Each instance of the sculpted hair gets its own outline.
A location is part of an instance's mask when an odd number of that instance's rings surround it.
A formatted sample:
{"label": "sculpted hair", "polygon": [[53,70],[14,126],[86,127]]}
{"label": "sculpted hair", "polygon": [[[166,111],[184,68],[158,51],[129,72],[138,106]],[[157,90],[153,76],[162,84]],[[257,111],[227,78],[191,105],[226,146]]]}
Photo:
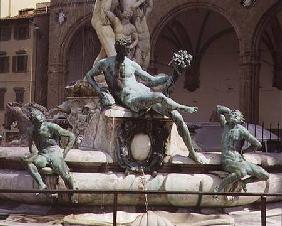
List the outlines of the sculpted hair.
{"label": "sculpted hair", "polygon": [[27,112],[27,115],[30,120],[32,120],[37,116],[35,115],[40,114],[45,118],[46,118],[43,112],[37,109],[30,106],[26,108]]}
{"label": "sculpted hair", "polygon": [[236,114],[238,117],[240,121],[239,123],[242,124],[246,121],[245,120],[244,116],[242,112],[238,110],[233,110],[232,109],[231,114]]}

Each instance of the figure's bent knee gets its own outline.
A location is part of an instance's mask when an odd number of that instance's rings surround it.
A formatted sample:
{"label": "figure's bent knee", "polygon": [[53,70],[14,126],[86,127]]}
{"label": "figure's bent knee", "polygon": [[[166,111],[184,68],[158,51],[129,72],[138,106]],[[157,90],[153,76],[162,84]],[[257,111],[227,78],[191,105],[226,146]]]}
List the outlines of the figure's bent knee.
{"label": "figure's bent knee", "polygon": [[248,175],[246,170],[242,169],[240,169],[240,170],[236,172],[236,175],[241,179]]}
{"label": "figure's bent knee", "polygon": [[261,167],[257,165],[254,165],[252,169],[254,176],[261,180],[268,180],[270,176],[270,175],[266,170]]}
{"label": "figure's bent knee", "polygon": [[166,96],[162,93],[158,92],[154,92],[153,94],[153,98],[157,100],[159,101],[157,102],[163,102],[165,100]]}
{"label": "figure's bent knee", "polygon": [[62,179],[63,178],[67,180],[70,180],[71,178],[71,177],[70,173],[64,173],[66,174],[62,175]]}
{"label": "figure's bent knee", "polygon": [[31,169],[37,169],[37,166],[33,163],[28,163],[27,166]]}
{"label": "figure's bent knee", "polygon": [[269,173],[264,170],[260,172],[259,172],[257,176],[259,179],[264,180],[265,180],[265,181],[269,179],[270,176]]}
{"label": "figure's bent knee", "polygon": [[182,116],[177,110],[173,110],[172,112],[171,110],[171,116],[173,120],[174,121],[180,123],[184,121]]}
{"label": "figure's bent knee", "polygon": [[171,110],[171,114],[173,118],[176,118],[183,119],[182,115],[176,110],[173,110],[172,112]]}
{"label": "figure's bent knee", "polygon": [[60,171],[59,174],[62,178],[66,179],[70,179],[71,178],[71,174],[70,174],[69,170],[65,170],[67,171]]}
{"label": "figure's bent knee", "polygon": [[267,180],[268,180],[270,176],[267,172],[267,174],[263,174],[262,177],[262,179],[266,181]]}

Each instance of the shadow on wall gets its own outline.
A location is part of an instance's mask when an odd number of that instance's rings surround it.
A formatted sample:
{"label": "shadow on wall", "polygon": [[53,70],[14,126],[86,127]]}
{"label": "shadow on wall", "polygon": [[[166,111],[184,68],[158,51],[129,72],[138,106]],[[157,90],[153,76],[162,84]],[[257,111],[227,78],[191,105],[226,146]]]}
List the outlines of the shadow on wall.
{"label": "shadow on wall", "polygon": [[[195,141],[203,151],[214,152],[221,152],[221,141],[223,129],[218,122],[211,122],[209,123],[187,123],[193,135]],[[273,130],[273,128],[267,129],[263,125],[259,125],[244,123],[244,127],[248,129],[251,133],[254,136],[262,143],[263,147],[260,151],[267,152],[282,152],[282,143],[281,134],[280,130]],[[243,149],[248,148],[250,144],[245,142]],[[276,126],[278,129],[280,126],[278,123]]]}
{"label": "shadow on wall", "polygon": [[158,38],[154,62],[159,72],[163,72],[170,73],[171,71],[167,64],[170,60],[172,53],[180,49],[186,49],[193,57],[192,64],[188,72],[177,81],[172,97],[179,102],[191,106],[199,106],[199,111],[195,114],[183,114],[186,121],[199,122],[208,121],[217,103],[238,109],[239,105],[239,48],[238,39],[234,30],[229,22],[221,15],[215,12],[205,9],[193,9],[179,15],[174,18],[166,25]]}

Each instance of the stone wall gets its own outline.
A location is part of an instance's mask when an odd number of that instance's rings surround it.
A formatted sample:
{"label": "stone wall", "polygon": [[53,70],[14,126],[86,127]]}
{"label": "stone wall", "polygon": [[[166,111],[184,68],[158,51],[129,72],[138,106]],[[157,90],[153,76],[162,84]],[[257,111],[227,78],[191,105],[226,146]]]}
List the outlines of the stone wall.
{"label": "stone wall", "polygon": [[35,92],[34,101],[39,104],[45,106],[47,105],[47,92],[48,74],[47,76],[48,69],[48,65],[49,43],[49,15],[47,14],[41,14],[34,17],[34,23],[39,27],[39,31],[35,34],[36,36],[36,41],[34,45],[34,57],[36,66],[35,67]]}
{"label": "stone wall", "polygon": [[[262,1],[257,1],[256,6],[250,9],[243,8],[237,1],[229,0],[224,1],[212,0],[201,0],[197,1],[189,0],[179,0],[175,1],[163,0],[154,0],[155,7],[149,19],[149,28],[151,32],[152,41],[152,62],[155,61],[154,57],[158,54],[159,50],[157,43],[158,38],[162,33],[164,28],[173,18],[182,13],[189,13],[189,10],[196,9],[206,9],[221,15],[227,20],[234,29],[238,40],[238,53],[236,57],[236,83],[237,96],[234,103],[227,102],[227,105],[238,107],[245,115],[246,119],[250,122],[259,122],[259,102],[259,78],[261,66],[261,57],[259,47],[262,33],[270,18],[278,12],[282,7],[282,3],[276,0]],[[94,1],[75,0],[69,1],[64,1],[52,0],[50,10],[50,34],[49,38],[50,42],[49,67],[48,78],[48,106],[51,107],[60,104],[64,98],[64,86],[66,85],[68,69],[66,59],[72,41],[77,31],[84,26],[90,21],[92,9]],[[61,9],[64,13],[67,19],[61,25],[58,21],[58,14]],[[202,69],[207,71],[207,68]],[[201,117],[196,120],[201,120]]]}

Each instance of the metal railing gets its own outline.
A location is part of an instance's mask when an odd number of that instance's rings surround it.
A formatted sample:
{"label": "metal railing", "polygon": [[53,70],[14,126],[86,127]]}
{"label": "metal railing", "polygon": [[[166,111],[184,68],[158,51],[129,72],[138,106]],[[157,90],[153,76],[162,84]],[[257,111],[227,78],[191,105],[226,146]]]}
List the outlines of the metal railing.
{"label": "metal railing", "polygon": [[235,196],[260,197],[261,203],[261,226],[266,226],[266,197],[282,197],[282,193],[249,193],[227,192],[217,192],[219,193],[211,192],[198,192],[176,191],[141,191],[119,190],[115,191],[109,190],[37,190],[39,189],[26,190],[18,189],[20,190],[0,189],[0,194],[3,193],[16,194],[14,193],[28,194],[36,193],[47,194],[55,194],[53,193],[62,194],[114,194],[113,205],[113,226],[117,225],[118,198],[118,195],[126,194],[135,195],[173,195],[188,195],[211,196]]}
{"label": "metal railing", "polygon": [[279,122],[276,123],[278,124],[270,124],[266,125],[263,121],[262,124],[254,124],[246,122],[245,127],[259,140],[260,140],[263,146],[261,150],[264,152],[282,152],[282,142],[281,133],[282,133],[281,129],[282,129]]}

